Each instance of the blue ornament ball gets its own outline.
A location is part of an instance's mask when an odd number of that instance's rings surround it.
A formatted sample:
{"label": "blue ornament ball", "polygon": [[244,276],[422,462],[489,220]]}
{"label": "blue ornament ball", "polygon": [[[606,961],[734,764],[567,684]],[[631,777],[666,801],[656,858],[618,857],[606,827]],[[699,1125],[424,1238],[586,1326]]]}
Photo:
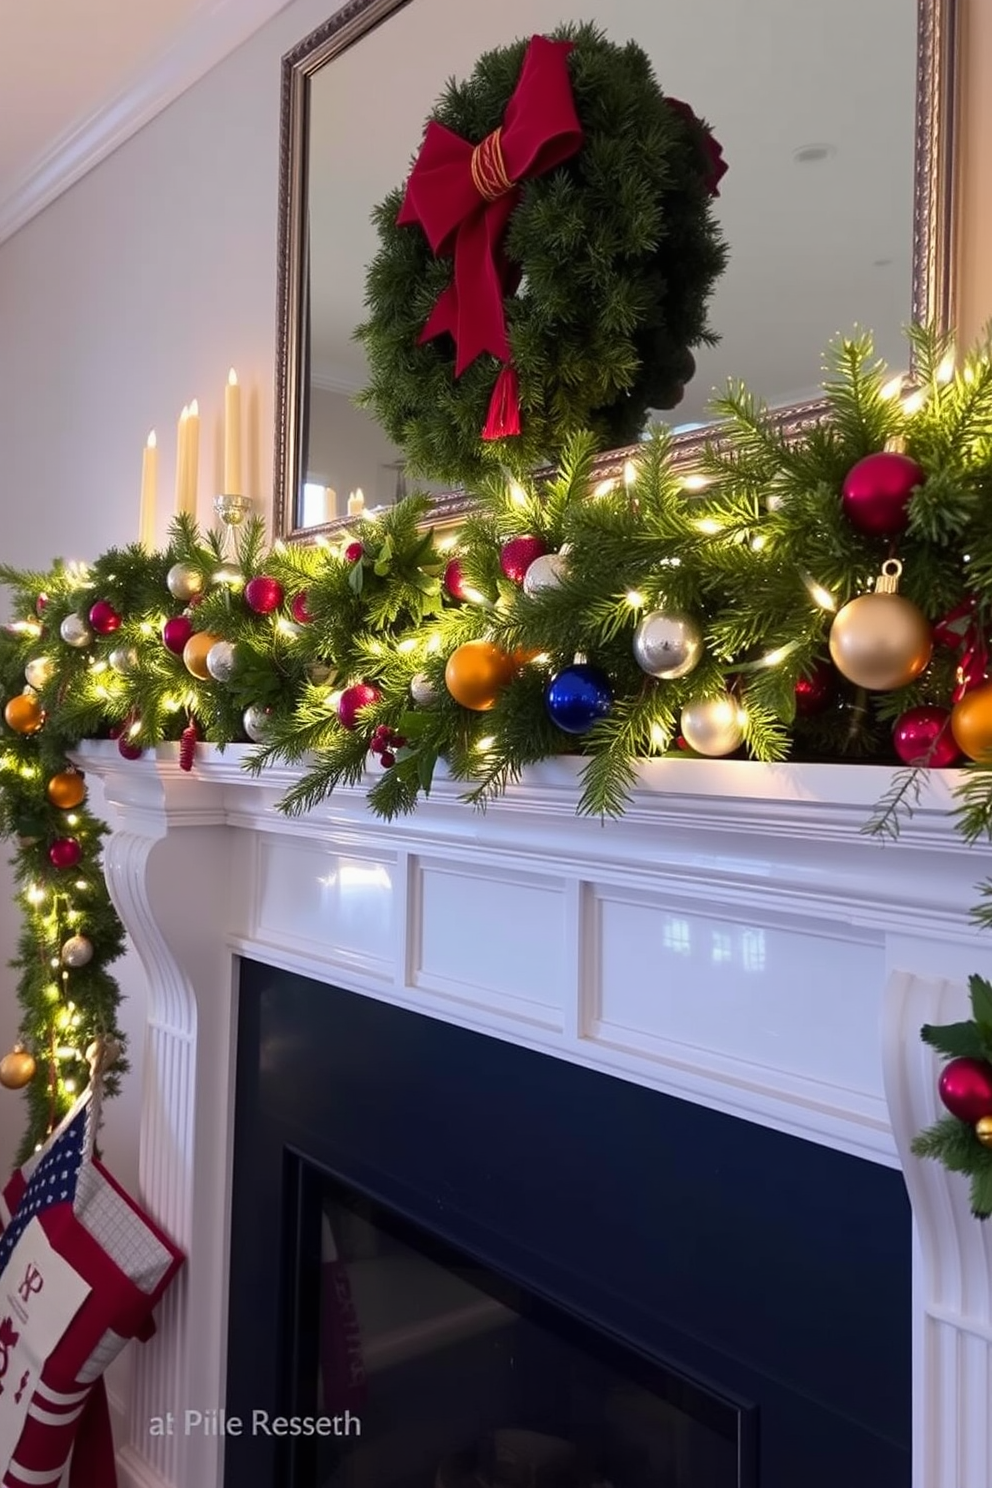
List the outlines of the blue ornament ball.
{"label": "blue ornament ball", "polygon": [[545,695],[546,707],[553,722],[564,732],[579,736],[588,731],[596,721],[609,713],[613,702],[612,688],[606,675],[596,667],[583,663],[578,663],[564,669],[548,683]]}

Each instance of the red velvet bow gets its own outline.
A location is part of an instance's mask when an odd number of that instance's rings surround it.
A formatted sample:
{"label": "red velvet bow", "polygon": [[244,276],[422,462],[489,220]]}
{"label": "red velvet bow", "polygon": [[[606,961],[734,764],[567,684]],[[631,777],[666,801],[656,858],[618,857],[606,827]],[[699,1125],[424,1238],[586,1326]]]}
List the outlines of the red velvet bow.
{"label": "red velvet bow", "polygon": [[707,161],[705,184],[707,191],[714,196],[719,196],[719,183],[728,168],[723,156],[722,147],[713,135],[702,123],[688,104],[680,100],[668,98],[667,103],[676,113],[702,134],[702,141]]}
{"label": "red velvet bow", "polygon": [[573,44],[534,36],[528,45],[517,86],[508,103],[502,125],[476,147],[432,119],[408,181],[397,223],[420,224],[435,255],[454,255],[454,282],[441,294],[419,338],[422,343],[446,332],[454,338],[456,350],[455,376],[459,376],[480,355],[487,352],[505,364],[496,385],[483,438],[496,438],[519,432],[519,404],[504,311],[504,296],[512,285],[512,271],[502,251],[502,238],[519,197],[520,182],[551,170],[579,151],[583,138],[572,95],[567,60]]}
{"label": "red velvet bow", "polygon": [[938,644],[962,649],[957,674],[957,683],[951,700],[956,703],[972,688],[986,679],[989,660],[988,649],[982,626],[976,618],[978,600],[976,596],[970,596],[933,625],[933,637]]}

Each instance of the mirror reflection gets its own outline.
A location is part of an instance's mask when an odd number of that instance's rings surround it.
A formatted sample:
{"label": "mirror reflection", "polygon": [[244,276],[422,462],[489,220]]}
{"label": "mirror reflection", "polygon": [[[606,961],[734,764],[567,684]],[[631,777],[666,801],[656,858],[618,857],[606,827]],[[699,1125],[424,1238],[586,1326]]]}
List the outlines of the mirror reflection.
{"label": "mirror reflection", "polygon": [[[755,0],[743,7],[716,0],[600,0],[599,15],[587,10],[573,19],[592,20],[616,43],[634,40],[650,54],[663,92],[686,101],[710,124],[729,166],[714,207],[729,249],[728,268],[717,286],[708,319],[720,343],[696,349],[697,372],[678,408],[660,416],[679,430],[703,423],[713,391],[738,378],[775,406],[817,396],[823,349],[832,336],[859,324],[875,331],[879,354],[902,366],[907,359],[901,331],[911,314],[917,9],[905,0]],[[353,331],[363,316],[366,267],[378,250],[371,210],[407,177],[425,122],[448,78],[468,76],[481,52],[563,22],[562,0],[460,0],[454,25],[450,0],[410,0],[316,71],[308,81],[299,407],[297,412],[294,528],[310,527],[348,514],[393,503],[414,483],[401,452],[353,401],[366,382],[366,365]]]}

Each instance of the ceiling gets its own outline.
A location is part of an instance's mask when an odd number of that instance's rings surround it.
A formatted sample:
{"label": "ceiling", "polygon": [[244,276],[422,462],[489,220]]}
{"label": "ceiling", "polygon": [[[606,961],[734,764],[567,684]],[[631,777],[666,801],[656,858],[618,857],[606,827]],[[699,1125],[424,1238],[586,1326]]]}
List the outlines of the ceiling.
{"label": "ceiling", "polygon": [[0,242],[17,230],[285,6],[290,0],[0,0]]}
{"label": "ceiling", "polygon": [[[772,403],[815,394],[827,341],[858,323],[875,329],[881,354],[904,361],[901,329],[911,309],[912,213],[917,7],[907,0],[750,0],[744,7],[731,0],[499,0],[458,0],[459,26],[447,24],[452,0],[414,0],[318,72],[311,87],[310,183],[312,367],[317,384],[345,393],[364,385],[365,363],[351,332],[362,317],[365,268],[378,247],[370,209],[405,178],[426,118],[448,78],[467,76],[480,52],[537,30],[550,30],[565,17],[597,20],[613,42],[637,41],[651,57],[662,90],[689,102],[711,124],[730,166],[714,206],[730,249],[730,264],[714,295],[710,319],[721,345],[698,353],[698,372],[678,413],[679,421],[703,418],[712,389],[739,377]],[[796,158],[811,146],[826,146],[807,162]]]}

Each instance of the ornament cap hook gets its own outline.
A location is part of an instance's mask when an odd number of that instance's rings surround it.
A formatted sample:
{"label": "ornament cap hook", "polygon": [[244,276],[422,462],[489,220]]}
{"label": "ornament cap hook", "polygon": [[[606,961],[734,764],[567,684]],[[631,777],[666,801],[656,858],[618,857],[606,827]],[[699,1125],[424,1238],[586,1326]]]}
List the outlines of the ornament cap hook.
{"label": "ornament cap hook", "polygon": [[899,580],[903,571],[903,566],[900,560],[891,557],[883,563],[881,572],[875,582],[875,592],[893,594],[897,592]]}

